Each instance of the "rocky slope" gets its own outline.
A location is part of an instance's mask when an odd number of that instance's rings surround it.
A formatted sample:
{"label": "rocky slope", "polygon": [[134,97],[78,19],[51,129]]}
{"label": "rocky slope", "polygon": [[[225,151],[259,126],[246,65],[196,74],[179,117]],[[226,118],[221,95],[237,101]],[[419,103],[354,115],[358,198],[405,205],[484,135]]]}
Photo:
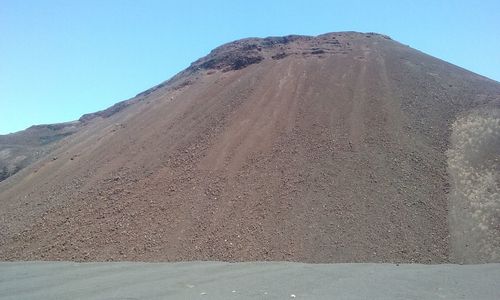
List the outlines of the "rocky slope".
{"label": "rocky slope", "polygon": [[500,109],[500,84],[422,53],[382,35],[370,33],[342,32],[316,36],[296,36],[245,39],[221,46],[168,81],[140,94],[109,114],[105,112],[83,116],[77,132],[54,143],[50,155],[43,156],[0,184],[0,258],[7,260],[131,260],[154,261],[209,260],[239,261],[250,260],[280,260],[314,262],[421,262],[425,263],[491,261],[499,255],[498,224],[489,224],[490,239],[484,254],[457,255],[464,246],[454,242],[456,226],[448,222],[455,186],[448,173],[448,156],[453,122],[473,112]]}

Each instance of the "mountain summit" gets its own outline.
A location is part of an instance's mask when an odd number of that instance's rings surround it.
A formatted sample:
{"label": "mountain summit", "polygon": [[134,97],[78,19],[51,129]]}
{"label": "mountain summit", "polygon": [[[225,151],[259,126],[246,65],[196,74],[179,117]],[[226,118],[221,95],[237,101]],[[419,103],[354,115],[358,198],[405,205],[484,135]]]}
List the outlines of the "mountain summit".
{"label": "mountain summit", "polygon": [[396,42],[387,36],[373,33],[341,32],[314,36],[293,36],[244,39],[220,46],[169,80],[107,110],[85,115],[76,122],[33,127],[25,131],[0,137],[0,163],[4,165],[0,193],[0,258],[6,260],[117,260],[164,261],[209,260],[237,261],[260,260],[313,262],[412,262],[427,263],[500,261],[499,200],[500,84]]}

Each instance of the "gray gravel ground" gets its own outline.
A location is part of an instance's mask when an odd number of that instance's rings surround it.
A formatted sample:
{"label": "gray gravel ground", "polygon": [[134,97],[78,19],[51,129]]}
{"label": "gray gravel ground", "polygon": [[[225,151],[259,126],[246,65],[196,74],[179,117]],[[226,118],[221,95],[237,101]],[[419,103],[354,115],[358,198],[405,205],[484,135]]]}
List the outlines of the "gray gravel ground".
{"label": "gray gravel ground", "polygon": [[34,262],[0,262],[0,299],[144,299],[500,299],[500,264],[467,265],[371,264],[311,264],[278,262],[258,263],[187,262],[183,263],[142,263],[130,262],[108,263]]}

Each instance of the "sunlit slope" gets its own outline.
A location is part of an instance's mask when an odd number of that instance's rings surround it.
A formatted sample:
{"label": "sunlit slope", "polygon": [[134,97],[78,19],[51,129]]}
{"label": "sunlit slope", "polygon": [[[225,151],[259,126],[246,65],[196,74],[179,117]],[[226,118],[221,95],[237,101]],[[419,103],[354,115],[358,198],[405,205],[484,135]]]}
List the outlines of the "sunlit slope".
{"label": "sunlit slope", "polygon": [[[450,248],[449,205],[451,189],[446,152],[450,146],[451,126],[459,117],[481,109],[494,110],[500,107],[500,87],[498,83],[424,54],[381,35],[348,32],[328,34],[316,37],[295,36],[261,39],[245,39],[221,46],[169,81],[141,94],[130,104],[114,114],[96,116],[76,133],[60,141],[50,155],[27,167],[0,185],[0,255],[1,259],[72,260],[130,260],[153,261],[209,260],[239,261],[254,260],[280,260],[310,262],[408,262],[439,263],[449,261],[454,249]],[[482,261],[485,257],[471,257],[472,261]],[[498,244],[488,251],[498,253]]]}

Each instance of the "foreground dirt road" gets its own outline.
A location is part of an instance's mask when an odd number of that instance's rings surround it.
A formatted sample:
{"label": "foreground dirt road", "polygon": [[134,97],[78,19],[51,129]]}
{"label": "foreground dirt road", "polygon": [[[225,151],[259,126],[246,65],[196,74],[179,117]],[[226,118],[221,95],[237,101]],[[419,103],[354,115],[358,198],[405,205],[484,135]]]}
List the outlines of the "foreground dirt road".
{"label": "foreground dirt road", "polygon": [[24,262],[20,263],[0,263],[0,299],[130,299],[500,299],[500,264],[461,265],[329,264],[273,263],[228,263],[206,262],[172,263],[83,263],[58,262]]}

